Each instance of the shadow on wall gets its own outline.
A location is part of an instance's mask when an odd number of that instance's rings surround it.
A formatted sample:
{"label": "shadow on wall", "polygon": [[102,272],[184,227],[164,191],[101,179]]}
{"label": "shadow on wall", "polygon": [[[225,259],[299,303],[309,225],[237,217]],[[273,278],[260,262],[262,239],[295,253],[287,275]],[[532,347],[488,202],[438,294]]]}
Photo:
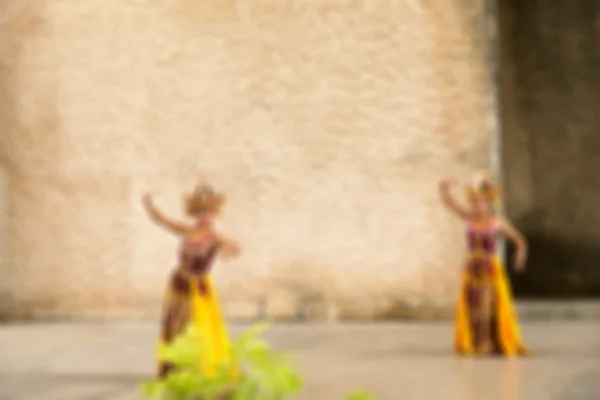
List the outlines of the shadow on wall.
{"label": "shadow on wall", "polygon": [[507,253],[507,266],[515,295],[521,298],[542,297],[565,298],[588,298],[600,296],[600,269],[598,263],[600,259],[600,247],[553,236],[534,233],[525,234],[528,238],[530,251],[527,269],[524,273],[516,273],[511,263],[514,253],[514,248],[509,245]]}
{"label": "shadow on wall", "polygon": [[600,115],[597,110],[600,99],[600,33],[597,22],[600,12],[600,2],[586,1],[534,1],[504,0],[499,3],[500,57],[503,181],[508,216],[527,236],[530,243],[530,260],[525,275],[516,274],[509,268],[515,294],[524,297],[587,298],[600,296],[600,188],[600,158],[597,153],[600,148]]}

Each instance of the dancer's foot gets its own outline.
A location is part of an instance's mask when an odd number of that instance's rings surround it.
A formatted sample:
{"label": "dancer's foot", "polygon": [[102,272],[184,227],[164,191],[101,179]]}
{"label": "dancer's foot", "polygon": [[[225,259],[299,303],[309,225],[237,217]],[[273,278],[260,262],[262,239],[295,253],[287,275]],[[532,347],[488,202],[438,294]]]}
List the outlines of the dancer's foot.
{"label": "dancer's foot", "polygon": [[476,351],[478,355],[487,355],[491,354],[493,350],[493,346],[491,342],[487,341],[478,346]]}

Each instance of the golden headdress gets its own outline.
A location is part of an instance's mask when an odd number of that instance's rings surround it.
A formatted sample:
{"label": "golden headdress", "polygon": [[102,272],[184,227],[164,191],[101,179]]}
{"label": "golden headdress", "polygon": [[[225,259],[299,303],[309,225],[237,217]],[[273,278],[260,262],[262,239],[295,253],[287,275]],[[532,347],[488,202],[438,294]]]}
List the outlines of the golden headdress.
{"label": "golden headdress", "polygon": [[472,184],[468,186],[467,190],[467,194],[471,200],[483,200],[487,201],[492,204],[496,204],[500,198],[500,194],[498,188],[494,185],[492,181],[488,175],[480,175],[476,176]]}
{"label": "golden headdress", "polygon": [[197,184],[192,193],[188,195],[184,196],[184,203],[187,214],[191,216],[196,216],[203,213],[207,213],[218,214],[225,200],[225,196],[215,191],[211,185],[202,182]]}

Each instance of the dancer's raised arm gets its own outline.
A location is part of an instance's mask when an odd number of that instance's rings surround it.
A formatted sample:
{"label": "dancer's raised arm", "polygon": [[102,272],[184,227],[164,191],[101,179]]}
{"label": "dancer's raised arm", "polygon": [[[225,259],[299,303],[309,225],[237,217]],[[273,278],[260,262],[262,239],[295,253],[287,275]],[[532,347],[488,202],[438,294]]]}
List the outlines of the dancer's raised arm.
{"label": "dancer's raised arm", "polygon": [[461,218],[466,220],[471,218],[471,214],[467,208],[462,205],[458,202],[456,200],[451,192],[451,188],[456,184],[455,180],[451,179],[445,179],[439,182],[439,190],[441,199],[444,205],[453,213]]}
{"label": "dancer's raised arm", "polygon": [[142,203],[151,220],[160,226],[173,233],[179,235],[183,235],[189,232],[193,228],[184,223],[173,220],[165,215],[155,206],[152,195],[149,192],[142,197]]}

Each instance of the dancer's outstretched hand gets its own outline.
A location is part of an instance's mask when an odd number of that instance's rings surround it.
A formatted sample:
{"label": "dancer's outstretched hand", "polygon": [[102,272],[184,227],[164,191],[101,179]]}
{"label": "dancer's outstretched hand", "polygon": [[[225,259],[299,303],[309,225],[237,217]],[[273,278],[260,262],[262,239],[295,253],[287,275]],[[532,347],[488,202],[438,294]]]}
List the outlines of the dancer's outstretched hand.
{"label": "dancer's outstretched hand", "polygon": [[515,257],[515,270],[518,272],[522,272],[525,270],[526,260],[526,256],[523,252],[518,252]]}
{"label": "dancer's outstretched hand", "polygon": [[147,208],[151,207],[153,203],[153,197],[152,193],[148,191],[149,192],[144,193],[144,194],[142,197],[142,204]]}
{"label": "dancer's outstretched hand", "polygon": [[457,180],[454,178],[447,178],[445,179],[444,179],[439,182],[439,186],[441,190],[447,190],[457,185]]}

